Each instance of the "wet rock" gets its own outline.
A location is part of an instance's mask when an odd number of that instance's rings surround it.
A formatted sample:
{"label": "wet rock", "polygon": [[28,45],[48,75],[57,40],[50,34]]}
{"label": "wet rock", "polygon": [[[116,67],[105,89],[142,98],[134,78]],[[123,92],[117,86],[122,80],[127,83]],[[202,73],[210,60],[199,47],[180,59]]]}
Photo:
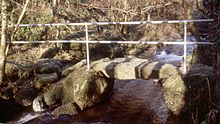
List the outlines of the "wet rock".
{"label": "wet rock", "polygon": [[[102,101],[103,100],[108,98],[112,91],[113,87],[114,80],[107,77],[101,71],[97,71],[89,70],[91,71],[86,71],[86,67],[81,69],[77,70],[68,75],[66,78],[59,82],[55,84],[52,84],[49,88],[44,91],[42,95],[38,96],[39,97],[43,97],[44,100],[46,105],[50,107],[55,107],[54,114],[58,115],[61,114],[77,114],[77,109],[78,107],[82,110],[89,107],[94,105]],[[36,108],[40,108],[40,109],[37,110],[44,110],[40,107],[35,107],[37,106],[42,102],[37,100],[39,99],[37,97],[32,105]],[[64,111],[64,110],[68,110],[69,111]]]}
{"label": "wet rock", "polygon": [[22,88],[20,89],[16,92],[14,97],[15,97],[16,102],[20,104],[21,105],[26,106],[30,106],[32,103],[34,99],[35,97],[36,99],[37,94],[37,90],[33,88],[29,87],[30,88]]}
{"label": "wet rock", "polygon": [[59,80],[59,75],[58,77],[57,73],[52,73],[48,74],[41,74],[35,75],[34,82],[34,87],[38,89],[42,88],[55,82]]}

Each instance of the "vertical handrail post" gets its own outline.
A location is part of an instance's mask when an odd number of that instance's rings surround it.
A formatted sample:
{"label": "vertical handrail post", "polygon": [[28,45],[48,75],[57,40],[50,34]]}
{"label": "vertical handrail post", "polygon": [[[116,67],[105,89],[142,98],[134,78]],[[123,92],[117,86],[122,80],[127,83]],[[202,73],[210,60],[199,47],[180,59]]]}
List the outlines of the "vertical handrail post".
{"label": "vertical handrail post", "polygon": [[[60,37],[60,26],[56,26],[56,34],[55,39],[57,40],[61,40],[59,39]],[[62,49],[62,45],[59,44],[61,43],[55,43],[56,45],[56,47],[58,47]]]}
{"label": "vertical handrail post", "polygon": [[90,68],[90,64],[89,51],[89,44],[88,40],[89,42],[88,30],[88,26],[89,25],[85,24],[85,28],[86,38],[86,47],[87,61],[87,70],[91,69]]}
{"label": "vertical handrail post", "polygon": [[183,67],[183,74],[186,74],[187,70],[187,21],[185,21],[184,24],[184,54]]}

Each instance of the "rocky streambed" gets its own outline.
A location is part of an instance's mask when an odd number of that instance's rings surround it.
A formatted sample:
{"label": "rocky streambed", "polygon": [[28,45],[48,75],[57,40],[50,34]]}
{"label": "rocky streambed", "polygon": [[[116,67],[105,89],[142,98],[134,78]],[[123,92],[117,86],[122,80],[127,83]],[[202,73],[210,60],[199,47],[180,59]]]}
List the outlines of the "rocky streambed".
{"label": "rocky streambed", "polygon": [[[155,51],[154,47],[148,51],[143,48],[136,47],[134,50],[128,51],[129,55],[125,57],[112,59],[106,58],[95,60],[91,63],[91,69],[87,71],[86,64],[86,59],[76,63],[75,58],[71,58],[71,53],[65,53],[60,54],[58,48],[47,48],[43,50],[35,49],[24,49],[20,47],[24,53],[17,53],[16,56],[9,56],[6,66],[6,74],[9,80],[1,88],[0,92],[1,96],[0,105],[0,110],[2,113],[0,116],[0,122],[17,123],[127,123],[125,124],[142,123],[158,124],[165,123],[172,124],[181,123],[186,124],[198,122],[202,122],[215,121],[219,114],[217,110],[213,105],[216,96],[215,95],[217,87],[213,68],[205,65],[192,63],[188,65],[188,73],[184,76],[181,70],[182,50],[182,46],[165,46],[163,50]],[[142,53],[137,55],[138,51],[142,51]],[[191,54],[192,48],[187,54]]]}
{"label": "rocky streambed", "polygon": [[[61,62],[47,59],[37,60],[34,65],[25,70],[13,65],[14,69],[18,72],[19,79],[29,79],[10,84],[15,87],[9,87],[5,90],[9,92],[11,88],[11,94],[14,98],[15,102],[23,106],[29,106],[28,112],[14,116],[17,119],[7,120],[10,123],[95,123],[148,123],[157,124],[166,123],[170,124],[183,123],[193,123],[193,119],[198,119],[198,121],[203,121],[212,106],[210,103],[210,96],[216,91],[207,89],[215,87],[215,76],[212,67],[199,64],[191,67],[187,75],[182,75],[178,67],[171,64],[167,64],[162,62],[155,62],[146,59],[130,58],[118,58],[111,60],[107,58],[91,63],[91,70],[86,70],[86,61],[84,60],[74,65],[64,69]],[[8,93],[3,95],[10,97]],[[215,111],[215,117],[219,113]]]}

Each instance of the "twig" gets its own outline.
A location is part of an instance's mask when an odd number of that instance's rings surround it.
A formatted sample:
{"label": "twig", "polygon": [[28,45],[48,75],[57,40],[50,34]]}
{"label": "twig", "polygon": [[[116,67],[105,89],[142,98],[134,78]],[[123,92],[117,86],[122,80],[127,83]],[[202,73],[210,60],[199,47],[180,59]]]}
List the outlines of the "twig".
{"label": "twig", "polygon": [[192,114],[191,112],[193,124],[198,124],[198,108],[196,106],[196,110],[195,117],[194,116],[193,112]]}
{"label": "twig", "polygon": [[[125,10],[119,8],[115,8],[114,6],[114,8],[112,7],[110,11],[120,11],[124,13],[128,13],[132,15],[136,15],[137,13]],[[87,7],[91,8],[89,7],[101,10],[109,10],[109,8],[101,8],[96,6],[92,6],[87,4],[84,4],[80,3],[78,4],[86,7]]]}
{"label": "twig", "polygon": [[16,32],[23,17],[26,11],[28,4],[30,0],[26,0],[26,2],[23,9],[19,18],[16,26],[11,36],[11,41],[13,41],[13,38]]}
{"label": "twig", "polygon": [[[23,9],[24,7],[24,5],[22,5],[14,0],[8,0],[10,1],[18,6],[22,7]],[[26,9],[29,11],[34,11],[36,10],[30,9]],[[15,8],[15,10],[16,10],[16,9]]]}
{"label": "twig", "polygon": [[14,3],[19,6],[23,7],[24,6],[19,3],[13,0],[8,0]]}
{"label": "twig", "polygon": [[168,6],[172,4],[173,3],[169,2],[163,5],[158,5],[152,6],[148,6],[144,8],[143,7],[143,12],[145,12],[153,8],[158,8]]}
{"label": "twig", "polygon": [[212,101],[211,90],[209,79],[206,77],[207,82],[208,86],[208,91],[209,95],[210,103],[219,110],[220,110],[220,108],[217,106],[219,105],[217,105]]}

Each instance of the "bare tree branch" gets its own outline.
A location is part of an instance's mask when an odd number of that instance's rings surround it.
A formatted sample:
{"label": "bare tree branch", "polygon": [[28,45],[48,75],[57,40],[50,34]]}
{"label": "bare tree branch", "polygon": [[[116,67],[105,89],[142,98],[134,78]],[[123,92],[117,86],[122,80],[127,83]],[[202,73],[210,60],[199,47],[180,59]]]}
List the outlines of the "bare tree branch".
{"label": "bare tree branch", "polygon": [[17,24],[11,36],[11,41],[13,41],[14,36],[18,28],[18,26],[21,22],[26,11],[28,4],[30,1],[31,0],[26,0],[26,2],[20,16],[17,22]]}

